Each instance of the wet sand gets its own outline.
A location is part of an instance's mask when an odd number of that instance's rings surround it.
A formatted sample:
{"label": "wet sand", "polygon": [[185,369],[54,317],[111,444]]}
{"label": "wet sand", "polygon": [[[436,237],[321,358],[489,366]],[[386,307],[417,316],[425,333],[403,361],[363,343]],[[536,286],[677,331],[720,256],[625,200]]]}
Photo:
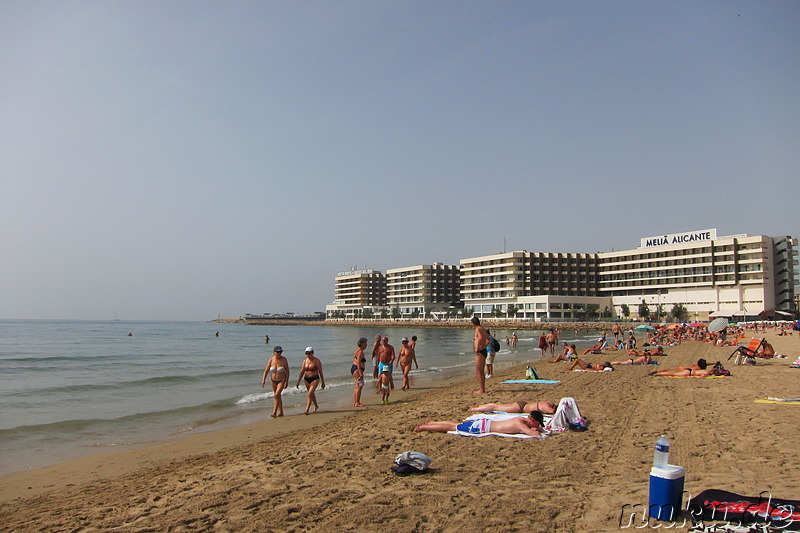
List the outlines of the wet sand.
{"label": "wet sand", "polygon": [[[378,527],[393,531],[618,531],[624,507],[646,506],[653,443],[665,431],[672,443],[670,462],[687,468],[685,490],[692,495],[713,487],[753,496],[764,490],[779,498],[800,499],[800,487],[795,446],[800,406],[753,403],[758,397],[800,397],[800,370],[788,367],[800,354],[800,337],[766,333],[778,352],[789,355],[788,359],[759,360],[757,366],[735,366],[727,358],[734,349],[690,341],[667,350],[658,367],[620,367],[613,373],[568,372],[565,364],[536,363],[542,378],[562,380],[556,385],[502,385],[501,379],[523,377],[523,367],[497,372],[481,402],[574,398],[590,424],[589,432],[557,434],[542,440],[491,437],[476,438],[413,432],[414,425],[427,420],[461,420],[467,416],[466,408],[474,403],[475,380],[466,370],[463,380],[447,386],[394,394],[392,406],[379,406],[377,397],[365,390],[367,409],[294,416],[227,431],[204,434],[157,446],[95,456],[35,471],[0,477],[0,531],[309,531],[361,531]],[[645,376],[650,369],[686,366],[700,358],[723,362],[733,375],[725,378],[657,378]],[[389,470],[396,455],[412,449],[432,457],[432,470],[424,475],[398,477]],[[593,363],[616,358],[615,354],[588,356]]]}

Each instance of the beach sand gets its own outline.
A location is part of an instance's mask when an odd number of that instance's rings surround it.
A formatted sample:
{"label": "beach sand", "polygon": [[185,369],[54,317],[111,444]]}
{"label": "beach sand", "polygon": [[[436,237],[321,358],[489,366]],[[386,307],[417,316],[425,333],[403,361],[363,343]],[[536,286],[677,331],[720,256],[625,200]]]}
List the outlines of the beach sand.
{"label": "beach sand", "polygon": [[[474,402],[475,379],[466,373],[463,381],[440,388],[392,394],[393,405],[381,406],[366,388],[364,398],[373,405],[364,410],[294,416],[228,431],[197,435],[159,446],[95,456],[35,471],[0,477],[0,531],[360,531],[379,528],[389,531],[613,531],[628,523],[630,512],[640,511],[632,526],[641,525],[641,512],[648,504],[648,477],[656,439],[665,432],[672,442],[670,462],[686,468],[685,490],[693,495],[711,487],[754,496],[765,490],[777,498],[800,499],[800,483],[795,448],[800,406],[753,403],[761,397],[800,397],[800,370],[788,366],[800,353],[800,337],[766,334],[778,352],[788,354],[788,359],[759,360],[757,366],[735,366],[727,358],[734,349],[690,341],[667,349],[658,366],[619,367],[614,373],[568,372],[565,364],[536,363],[542,378],[562,380],[556,385],[501,385],[502,379],[523,377],[522,367],[496,373],[480,402],[574,398],[591,425],[586,432],[557,434],[544,439],[474,438],[435,433],[413,433],[413,426],[426,420],[461,420]],[[648,370],[690,365],[700,357],[725,364],[733,376],[713,379],[647,377]],[[399,478],[389,470],[396,455],[412,449],[433,458],[430,473]],[[617,358],[610,354],[589,356],[595,362]]]}

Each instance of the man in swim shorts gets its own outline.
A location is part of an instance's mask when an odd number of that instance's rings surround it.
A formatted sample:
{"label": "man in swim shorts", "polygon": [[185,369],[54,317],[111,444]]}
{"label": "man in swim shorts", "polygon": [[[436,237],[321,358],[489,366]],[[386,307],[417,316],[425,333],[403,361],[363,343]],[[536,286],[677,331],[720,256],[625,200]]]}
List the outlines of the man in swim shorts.
{"label": "man in swim shorts", "polygon": [[512,435],[517,434],[524,434],[535,437],[540,436],[544,418],[540,412],[534,411],[527,417],[516,417],[505,420],[492,421],[487,418],[465,421],[461,423],[456,422],[427,420],[424,424],[418,424],[413,431],[418,432],[426,431],[435,432],[461,431],[472,434],[500,433]]}
{"label": "man in swim shorts", "polygon": [[382,397],[382,404],[389,404],[389,396],[391,391],[394,387],[392,377],[393,365],[395,358],[395,350],[388,342],[388,337],[383,337],[381,341],[381,345],[378,351],[378,370],[380,378],[380,385]]}
{"label": "man in swim shorts", "polygon": [[480,388],[472,394],[481,394],[485,393],[485,376],[484,371],[487,354],[487,347],[490,341],[490,338],[487,330],[481,326],[480,321],[478,317],[473,317],[472,322],[475,332],[473,340],[473,350],[475,354],[475,374]]}
{"label": "man in swim shorts", "polygon": [[546,341],[550,351],[551,355],[555,355],[555,346],[558,341],[558,337],[555,332],[553,328],[550,328],[548,333],[546,336]]}

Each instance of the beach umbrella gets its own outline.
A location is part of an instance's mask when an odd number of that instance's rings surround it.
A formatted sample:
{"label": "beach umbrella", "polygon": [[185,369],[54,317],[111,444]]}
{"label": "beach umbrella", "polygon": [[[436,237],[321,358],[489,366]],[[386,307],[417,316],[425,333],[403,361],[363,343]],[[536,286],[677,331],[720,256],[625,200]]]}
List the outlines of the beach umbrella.
{"label": "beach umbrella", "polygon": [[706,324],[704,323],[694,323],[690,324],[690,327],[706,327]]}
{"label": "beach umbrella", "polygon": [[635,330],[639,331],[648,332],[655,332],[656,330],[654,327],[647,325],[642,324],[635,327]]}
{"label": "beach umbrella", "polygon": [[728,318],[723,317],[719,317],[711,321],[708,325],[708,332],[720,332],[728,326]]}

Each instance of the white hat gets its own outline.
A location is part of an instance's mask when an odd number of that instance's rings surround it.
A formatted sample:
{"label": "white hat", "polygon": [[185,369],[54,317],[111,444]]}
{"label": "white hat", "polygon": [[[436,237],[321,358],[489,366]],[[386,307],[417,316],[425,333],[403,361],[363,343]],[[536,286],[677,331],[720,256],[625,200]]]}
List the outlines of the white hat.
{"label": "white hat", "polygon": [[313,347],[309,346],[310,347],[306,347],[305,351],[306,353],[313,352],[314,352],[314,351]]}

